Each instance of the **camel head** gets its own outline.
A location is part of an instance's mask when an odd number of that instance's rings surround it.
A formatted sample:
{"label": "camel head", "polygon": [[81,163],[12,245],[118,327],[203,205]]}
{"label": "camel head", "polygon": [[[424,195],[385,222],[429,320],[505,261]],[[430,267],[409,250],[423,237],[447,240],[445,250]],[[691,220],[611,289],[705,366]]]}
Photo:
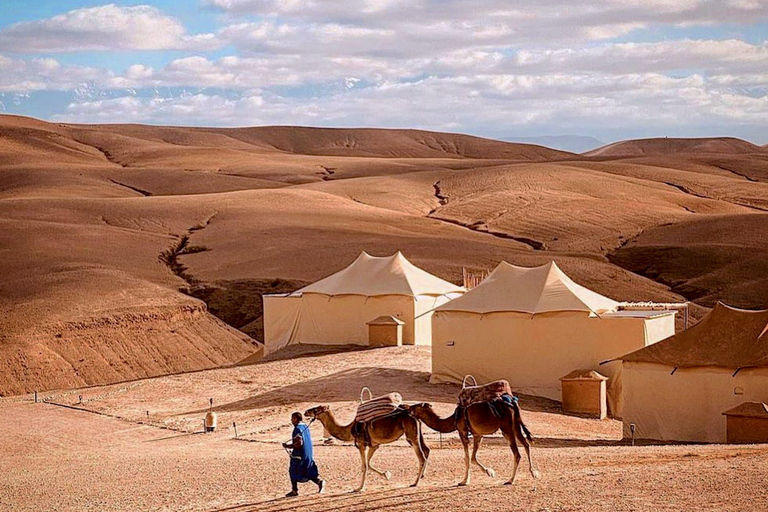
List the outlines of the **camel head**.
{"label": "camel head", "polygon": [[304,417],[311,419],[315,419],[329,412],[330,410],[329,406],[325,405],[320,405],[309,409],[304,412]]}
{"label": "camel head", "polygon": [[418,403],[407,406],[407,408],[411,415],[418,418],[422,414],[428,412],[433,412],[433,407],[431,403],[423,402],[422,403]]}

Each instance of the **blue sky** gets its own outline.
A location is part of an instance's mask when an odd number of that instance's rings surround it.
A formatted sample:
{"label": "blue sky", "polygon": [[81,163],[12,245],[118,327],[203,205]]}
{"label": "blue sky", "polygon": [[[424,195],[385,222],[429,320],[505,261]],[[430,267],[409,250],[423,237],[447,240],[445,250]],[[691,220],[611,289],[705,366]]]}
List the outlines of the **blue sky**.
{"label": "blue sky", "polygon": [[768,1],[759,0],[550,0],[509,2],[505,0],[166,0],[121,2],[0,0],[0,112],[68,122],[134,122],[173,125],[247,126],[269,124],[404,127],[463,132],[498,138],[568,134],[591,135],[604,141],[653,136],[737,136],[759,144],[768,143]]}

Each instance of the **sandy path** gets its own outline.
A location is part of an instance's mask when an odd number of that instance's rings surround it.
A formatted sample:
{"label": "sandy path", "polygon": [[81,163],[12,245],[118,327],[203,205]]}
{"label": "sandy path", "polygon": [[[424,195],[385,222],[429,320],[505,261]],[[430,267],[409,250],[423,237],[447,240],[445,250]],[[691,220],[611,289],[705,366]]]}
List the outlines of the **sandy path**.
{"label": "sandy path", "polygon": [[497,469],[499,476],[493,480],[475,470],[473,484],[467,488],[454,487],[461,475],[461,450],[455,445],[441,449],[433,448],[428,478],[416,489],[407,487],[413,477],[416,464],[410,449],[400,446],[383,448],[377,458],[380,466],[393,470],[392,482],[371,478],[369,491],[360,496],[348,492],[357,483],[358,463],[353,446],[318,446],[316,452],[323,476],[329,481],[329,493],[321,498],[312,494],[312,483],[302,486],[303,495],[294,501],[279,498],[287,489],[286,456],[277,444],[236,441],[225,435],[182,435],[89,413],[42,404],[17,404],[4,403],[5,441],[0,448],[3,466],[0,481],[0,511],[31,511],[48,510],[69,511],[180,510],[287,511],[299,506],[308,512],[333,509],[346,511],[462,509],[471,506],[477,510],[680,510],[764,510],[768,505],[763,485],[768,477],[768,447],[682,446],[609,446],[538,448],[534,453],[544,478],[534,482],[523,464],[515,487],[501,486],[510,469],[509,449],[492,442],[481,451],[483,460]]}
{"label": "sandy path", "polygon": [[[344,511],[391,510],[398,511],[473,510],[768,510],[765,483],[768,479],[768,446],[627,446],[620,442],[621,423],[564,416],[552,402],[522,397],[524,419],[539,440],[533,454],[544,478],[534,482],[524,461],[514,487],[501,485],[511,472],[511,453],[498,436],[486,440],[479,457],[498,471],[494,479],[474,469],[471,487],[457,488],[463,469],[463,454],[455,436],[444,436],[442,450],[436,433],[426,435],[433,449],[427,478],[415,490],[408,487],[416,473],[414,453],[402,442],[381,449],[376,457],[379,467],[393,471],[390,483],[371,474],[368,491],[361,496],[348,493],[358,484],[359,461],[356,449],[350,445],[316,446],[316,456],[323,475],[329,483],[327,496],[315,497],[311,483],[302,486],[303,495],[294,500],[281,499],[288,488],[286,455],[278,444],[288,436],[288,413],[316,402],[329,402],[351,417],[361,381],[381,390],[398,389],[407,397],[434,400],[442,413],[449,412],[455,387],[427,384],[428,350],[401,348],[319,355],[236,368],[207,371],[46,395],[63,404],[75,404],[83,394],[83,407],[95,412],[33,402],[28,398],[0,399],[4,430],[0,450],[0,511],[186,511],[279,512],[300,508],[308,512],[334,509]],[[210,395],[217,399],[221,429],[216,434],[185,433],[199,431],[204,403]],[[237,421],[246,440],[233,440],[232,419]],[[317,422],[312,428],[316,443],[323,433]],[[150,424],[140,424],[147,409],[151,410]]]}

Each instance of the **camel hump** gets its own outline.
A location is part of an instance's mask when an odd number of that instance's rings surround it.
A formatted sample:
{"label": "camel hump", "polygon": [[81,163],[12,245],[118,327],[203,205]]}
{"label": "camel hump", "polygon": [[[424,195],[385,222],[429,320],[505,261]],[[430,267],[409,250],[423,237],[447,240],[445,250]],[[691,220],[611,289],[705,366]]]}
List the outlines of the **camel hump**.
{"label": "camel hump", "polygon": [[477,403],[491,402],[501,398],[504,394],[512,395],[511,387],[508,381],[503,379],[480,385],[470,386],[466,386],[459,392],[458,399],[458,403],[462,408]]}
{"label": "camel hump", "polygon": [[402,404],[403,400],[401,394],[396,392],[391,393],[367,400],[363,402],[359,405],[355,419],[356,422],[364,422],[371,421],[378,418],[389,415],[397,411]]}

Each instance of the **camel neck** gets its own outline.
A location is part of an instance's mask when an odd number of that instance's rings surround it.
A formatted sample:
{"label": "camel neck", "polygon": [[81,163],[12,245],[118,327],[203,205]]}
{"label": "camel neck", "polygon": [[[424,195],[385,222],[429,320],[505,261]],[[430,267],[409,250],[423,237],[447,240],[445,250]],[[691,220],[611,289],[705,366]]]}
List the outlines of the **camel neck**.
{"label": "camel neck", "polygon": [[318,420],[322,423],[330,435],[342,441],[354,441],[354,437],[352,433],[352,422],[347,426],[339,425],[331,411],[328,411],[321,416],[318,416]]}
{"label": "camel neck", "polygon": [[442,433],[449,433],[457,430],[457,427],[455,417],[455,413],[441,419],[432,409],[425,408],[424,413],[420,418],[427,426],[436,431]]}

